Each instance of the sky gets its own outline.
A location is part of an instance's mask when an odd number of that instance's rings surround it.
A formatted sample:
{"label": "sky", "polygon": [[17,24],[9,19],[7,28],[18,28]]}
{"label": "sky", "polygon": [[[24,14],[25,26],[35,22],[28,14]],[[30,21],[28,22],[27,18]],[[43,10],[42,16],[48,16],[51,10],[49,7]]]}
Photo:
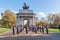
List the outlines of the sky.
{"label": "sky", "polygon": [[29,5],[30,10],[34,10],[33,11],[36,15],[38,18],[39,19],[41,19],[43,17],[47,18],[47,15],[52,12],[60,12],[60,0],[0,0],[0,20],[1,18],[1,13],[3,13],[6,9],[10,9],[12,11],[16,13],[20,11],[18,10],[23,8],[22,7],[24,2],[28,5]]}

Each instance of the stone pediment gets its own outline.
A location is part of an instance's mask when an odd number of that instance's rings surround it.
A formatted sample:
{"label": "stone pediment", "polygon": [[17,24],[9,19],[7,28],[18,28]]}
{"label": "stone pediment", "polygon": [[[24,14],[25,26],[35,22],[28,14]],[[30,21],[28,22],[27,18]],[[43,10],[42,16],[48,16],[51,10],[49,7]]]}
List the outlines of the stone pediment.
{"label": "stone pediment", "polygon": [[17,15],[36,15],[33,13],[17,13]]}
{"label": "stone pediment", "polygon": [[35,15],[33,12],[33,10],[23,9],[25,10],[19,10],[19,14],[18,12],[17,15]]}
{"label": "stone pediment", "polygon": [[33,13],[33,10],[23,9],[24,10],[19,10],[19,13]]}

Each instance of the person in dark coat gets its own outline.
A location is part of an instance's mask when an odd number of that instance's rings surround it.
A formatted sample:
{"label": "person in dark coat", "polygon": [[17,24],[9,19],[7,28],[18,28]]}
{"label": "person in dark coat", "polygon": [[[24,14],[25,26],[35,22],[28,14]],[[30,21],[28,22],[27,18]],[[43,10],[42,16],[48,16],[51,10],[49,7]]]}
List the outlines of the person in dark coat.
{"label": "person in dark coat", "polygon": [[12,29],[13,33],[14,36],[15,34],[15,27],[17,26],[13,25]]}
{"label": "person in dark coat", "polygon": [[33,28],[32,24],[30,27],[29,25],[29,31],[32,31],[32,26]]}
{"label": "person in dark coat", "polygon": [[26,34],[28,34],[28,27],[24,28],[26,29]]}
{"label": "person in dark coat", "polygon": [[20,25],[20,31],[21,33],[24,29],[22,25]]}
{"label": "person in dark coat", "polygon": [[46,24],[45,29],[46,27],[46,32],[48,35],[48,26]]}
{"label": "person in dark coat", "polygon": [[26,31],[26,34],[28,34],[28,28],[29,27],[25,26],[24,27]]}
{"label": "person in dark coat", "polygon": [[42,33],[44,33],[44,26],[42,26],[42,27],[41,30],[42,28]]}
{"label": "person in dark coat", "polygon": [[34,32],[37,33],[37,27],[34,27]]}
{"label": "person in dark coat", "polygon": [[58,27],[60,32],[60,25]]}
{"label": "person in dark coat", "polygon": [[42,26],[39,26],[40,32],[42,32]]}
{"label": "person in dark coat", "polygon": [[34,32],[34,28],[33,24],[31,28],[32,32]]}
{"label": "person in dark coat", "polygon": [[37,27],[37,32],[39,29],[39,25],[35,26]]}
{"label": "person in dark coat", "polygon": [[19,26],[15,27],[17,28],[17,34],[19,34]]}

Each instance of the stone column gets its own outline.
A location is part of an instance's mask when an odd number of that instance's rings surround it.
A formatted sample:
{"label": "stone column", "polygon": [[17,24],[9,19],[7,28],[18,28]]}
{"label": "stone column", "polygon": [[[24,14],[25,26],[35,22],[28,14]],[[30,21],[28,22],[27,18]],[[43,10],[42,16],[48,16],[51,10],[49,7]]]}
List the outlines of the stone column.
{"label": "stone column", "polygon": [[20,25],[20,16],[19,19],[19,24],[17,25]]}
{"label": "stone column", "polygon": [[23,16],[22,19],[22,27],[23,25],[24,22],[23,21]]}
{"label": "stone column", "polygon": [[18,17],[16,17],[16,26],[18,23]]}
{"label": "stone column", "polygon": [[22,18],[20,16],[20,25],[22,25]]}
{"label": "stone column", "polygon": [[33,15],[33,21],[32,19],[33,22],[33,26],[34,24],[34,17]]}
{"label": "stone column", "polygon": [[29,26],[31,26],[31,18],[29,18]]}
{"label": "stone column", "polygon": [[24,26],[24,18],[22,18],[22,23],[23,25],[21,26]]}
{"label": "stone column", "polygon": [[19,16],[19,24],[20,26],[21,19]]}
{"label": "stone column", "polygon": [[33,18],[30,18],[29,21],[30,25],[29,23],[30,26],[33,25]]}
{"label": "stone column", "polygon": [[20,20],[18,16],[17,18],[17,26],[19,24],[19,20]]}

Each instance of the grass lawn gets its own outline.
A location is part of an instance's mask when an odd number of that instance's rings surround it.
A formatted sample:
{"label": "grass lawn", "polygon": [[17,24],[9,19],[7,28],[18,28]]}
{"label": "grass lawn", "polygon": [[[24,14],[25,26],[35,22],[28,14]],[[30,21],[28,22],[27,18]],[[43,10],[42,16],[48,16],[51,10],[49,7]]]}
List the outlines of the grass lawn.
{"label": "grass lawn", "polygon": [[52,32],[60,32],[59,29],[57,29],[49,28],[49,31]]}
{"label": "grass lawn", "polygon": [[6,32],[11,30],[7,28],[0,28],[0,34]]}

